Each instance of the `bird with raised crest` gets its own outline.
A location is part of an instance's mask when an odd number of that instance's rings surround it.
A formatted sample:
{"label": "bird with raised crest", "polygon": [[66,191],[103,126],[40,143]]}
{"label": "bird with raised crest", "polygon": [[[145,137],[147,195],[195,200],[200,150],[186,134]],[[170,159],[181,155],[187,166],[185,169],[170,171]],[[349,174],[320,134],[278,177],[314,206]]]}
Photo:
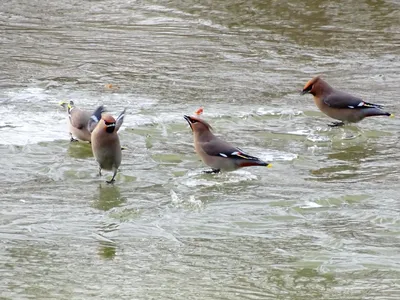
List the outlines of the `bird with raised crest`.
{"label": "bird with raised crest", "polygon": [[217,173],[221,171],[232,171],[240,168],[252,166],[265,166],[269,167],[272,165],[256,157],[247,154],[238,148],[233,146],[216,136],[211,132],[212,128],[206,121],[197,117],[184,115],[184,117],[190,126],[193,132],[195,150],[205,164],[211,167],[211,171],[206,171],[206,173]]}

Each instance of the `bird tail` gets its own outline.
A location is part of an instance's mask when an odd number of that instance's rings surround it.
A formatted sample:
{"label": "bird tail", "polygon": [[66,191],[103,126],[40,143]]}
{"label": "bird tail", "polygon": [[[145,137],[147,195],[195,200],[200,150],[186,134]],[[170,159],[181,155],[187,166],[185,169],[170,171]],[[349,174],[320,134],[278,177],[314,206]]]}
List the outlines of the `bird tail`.
{"label": "bird tail", "polygon": [[379,108],[375,107],[370,107],[372,108],[367,108],[363,110],[363,111],[365,117],[376,116],[392,116],[392,114],[388,112],[386,112]]}
{"label": "bird tail", "polygon": [[258,166],[268,166],[266,167],[272,166],[272,165],[266,162],[265,162],[254,156],[249,155],[241,151],[233,151],[229,156],[229,157],[234,159],[239,167]]}
{"label": "bird tail", "polygon": [[242,160],[239,164],[240,167],[259,166],[273,167],[272,166],[272,164],[265,162],[261,160],[257,159],[258,160]]}

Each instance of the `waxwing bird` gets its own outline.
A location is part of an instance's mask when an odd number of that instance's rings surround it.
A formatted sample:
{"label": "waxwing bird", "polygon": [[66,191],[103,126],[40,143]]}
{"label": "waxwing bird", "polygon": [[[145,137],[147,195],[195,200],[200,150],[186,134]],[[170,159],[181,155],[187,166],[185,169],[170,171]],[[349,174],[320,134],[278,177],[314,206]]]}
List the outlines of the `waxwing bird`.
{"label": "waxwing bird", "polygon": [[70,142],[78,141],[78,140],[91,142],[91,134],[88,129],[88,123],[91,115],[89,112],[82,110],[75,106],[74,102],[70,101],[69,103],[61,102],[60,105],[67,108],[68,115],[69,119],[69,124]]}
{"label": "waxwing bird", "polygon": [[263,161],[256,157],[251,156],[245,153],[241,150],[220,139],[211,132],[211,126],[205,121],[197,117],[189,116],[185,115],[184,118],[189,123],[194,135],[194,145],[197,153],[205,164],[211,167],[212,171],[208,171],[205,173],[217,173],[221,171],[232,171],[242,167],[257,166],[271,166],[270,164]]}
{"label": "waxwing bird", "polygon": [[123,122],[126,110],[124,109],[122,113],[118,116],[116,120],[109,114],[105,112],[104,106],[99,106],[94,112],[91,117],[88,124],[88,128],[91,133],[92,149],[95,158],[99,165],[99,174],[101,177],[101,169],[113,171],[113,175],[110,181],[106,183],[113,183],[119,167],[121,163],[122,155],[118,133],[117,133]]}
{"label": "waxwing bird", "polygon": [[364,101],[360,98],[351,95],[345,92],[337,90],[332,87],[319,76],[316,76],[307,82],[301,93],[302,95],[309,93],[313,95],[316,106],[324,113],[330,117],[339,121],[328,125],[332,127],[344,125],[346,123],[355,123],[361,121],[366,117],[375,116],[392,116],[391,114],[382,110],[383,106]]}

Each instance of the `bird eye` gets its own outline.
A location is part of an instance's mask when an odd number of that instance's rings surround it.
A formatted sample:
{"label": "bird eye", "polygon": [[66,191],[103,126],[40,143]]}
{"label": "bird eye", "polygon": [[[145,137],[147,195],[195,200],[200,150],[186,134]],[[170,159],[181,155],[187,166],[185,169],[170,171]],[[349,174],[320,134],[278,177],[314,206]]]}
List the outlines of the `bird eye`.
{"label": "bird eye", "polygon": [[191,123],[194,123],[192,124],[199,122],[197,120],[193,119],[191,119]]}

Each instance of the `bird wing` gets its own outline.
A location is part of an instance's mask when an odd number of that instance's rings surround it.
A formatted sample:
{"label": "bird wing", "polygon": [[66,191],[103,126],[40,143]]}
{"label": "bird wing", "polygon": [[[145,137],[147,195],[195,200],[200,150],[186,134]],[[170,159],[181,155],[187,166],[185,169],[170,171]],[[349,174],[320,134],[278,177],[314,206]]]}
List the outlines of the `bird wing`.
{"label": "bird wing", "polygon": [[75,107],[72,108],[68,110],[70,122],[72,126],[78,129],[82,129],[86,127],[90,118],[90,114],[87,113]]}
{"label": "bird wing", "polygon": [[380,105],[366,102],[359,98],[343,92],[335,92],[323,98],[324,103],[333,108],[345,109],[346,108],[354,109],[377,108],[381,109],[383,107]]}
{"label": "bird wing", "polygon": [[99,106],[93,113],[91,116],[89,121],[87,125],[90,132],[93,132],[98,122],[100,121],[101,117],[102,114],[105,110],[104,106]]}
{"label": "bird wing", "polygon": [[123,122],[126,110],[126,107],[120,114],[117,118],[116,121],[116,131],[118,131],[121,126]]}
{"label": "bird wing", "polygon": [[215,138],[209,141],[202,143],[201,144],[203,151],[207,154],[211,156],[217,156],[225,158],[238,159],[255,160],[259,160],[257,157],[251,156],[245,153],[238,148],[234,147],[228,143],[216,137]]}

